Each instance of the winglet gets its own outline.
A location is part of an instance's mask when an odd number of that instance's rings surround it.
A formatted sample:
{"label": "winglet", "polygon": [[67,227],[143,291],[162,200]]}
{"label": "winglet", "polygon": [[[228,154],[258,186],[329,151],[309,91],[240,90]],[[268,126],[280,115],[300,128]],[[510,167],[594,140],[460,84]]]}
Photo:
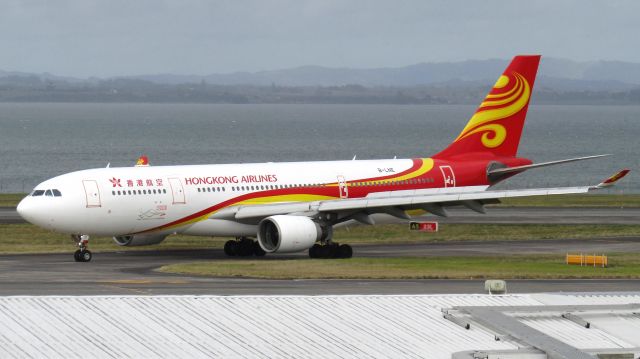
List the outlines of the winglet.
{"label": "winglet", "polygon": [[605,188],[613,186],[614,184],[622,178],[626,176],[630,171],[629,169],[623,169],[594,187],[595,188]]}

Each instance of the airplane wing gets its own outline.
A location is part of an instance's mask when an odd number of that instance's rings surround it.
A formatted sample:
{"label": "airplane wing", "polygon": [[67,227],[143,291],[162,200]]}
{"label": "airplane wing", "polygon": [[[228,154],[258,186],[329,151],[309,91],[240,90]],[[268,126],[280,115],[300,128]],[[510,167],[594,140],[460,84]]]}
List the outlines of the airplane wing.
{"label": "airplane wing", "polygon": [[385,213],[399,218],[408,219],[407,210],[421,209],[436,215],[447,216],[445,207],[461,205],[478,212],[484,213],[484,204],[499,203],[499,199],[508,198],[569,194],[578,194],[612,186],[629,172],[628,168],[624,169],[597,185],[572,187],[546,188],[488,191],[477,188],[449,188],[430,193],[419,193],[407,194],[392,192],[382,192],[364,198],[342,199],[307,202],[292,202],[272,204],[237,206],[227,208],[212,215],[210,219],[227,219],[248,222],[254,222],[273,215],[280,215],[285,214],[311,216],[327,213],[337,214],[339,221],[354,219],[367,224],[373,224],[368,215],[375,213]]}

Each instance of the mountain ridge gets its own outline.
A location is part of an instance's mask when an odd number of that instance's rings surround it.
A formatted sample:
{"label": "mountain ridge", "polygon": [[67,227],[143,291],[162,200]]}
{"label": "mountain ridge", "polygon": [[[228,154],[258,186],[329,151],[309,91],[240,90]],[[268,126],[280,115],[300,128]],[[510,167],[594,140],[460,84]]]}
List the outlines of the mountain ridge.
{"label": "mountain ridge", "polygon": [[[205,75],[157,74],[149,74],[126,76],[79,78],[67,76],[59,76],[48,73],[36,74],[32,73],[0,70],[0,79],[34,77],[46,82],[93,83],[102,81],[137,80],[169,85],[192,84],[268,86],[288,86],[293,87],[318,86],[322,87],[333,86],[358,85],[368,87],[408,87],[431,86],[470,86],[491,84],[507,65],[510,60],[502,59],[489,59],[485,60],[470,60],[455,62],[425,62],[399,67],[383,67],[363,69],[353,68],[336,68],[313,65],[307,65],[282,69],[251,72],[216,73]],[[547,57],[542,59],[538,75],[537,86],[563,91],[595,90],[612,91],[625,91],[640,87],[640,63],[635,63],[620,61],[601,61],[581,62],[559,58]]]}

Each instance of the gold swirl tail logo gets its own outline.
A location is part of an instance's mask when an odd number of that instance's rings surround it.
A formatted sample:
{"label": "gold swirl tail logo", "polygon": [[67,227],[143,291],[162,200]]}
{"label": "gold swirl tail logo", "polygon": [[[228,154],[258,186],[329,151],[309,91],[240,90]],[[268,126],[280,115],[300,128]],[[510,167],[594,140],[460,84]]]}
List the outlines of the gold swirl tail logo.
{"label": "gold swirl tail logo", "polygon": [[456,140],[457,141],[477,133],[482,133],[481,140],[482,144],[488,148],[494,148],[500,146],[505,140],[507,136],[507,129],[501,124],[493,122],[502,119],[507,118],[517,113],[527,105],[531,94],[531,89],[530,85],[522,75],[514,71],[510,76],[502,75],[497,81],[492,89]]}

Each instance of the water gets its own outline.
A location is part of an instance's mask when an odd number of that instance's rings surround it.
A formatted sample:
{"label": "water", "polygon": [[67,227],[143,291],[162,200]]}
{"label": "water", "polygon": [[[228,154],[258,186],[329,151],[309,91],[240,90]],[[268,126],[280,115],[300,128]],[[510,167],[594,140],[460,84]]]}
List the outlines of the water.
{"label": "water", "polygon": [[[2,103],[0,107],[0,192],[25,192],[43,180],[63,173],[86,168],[113,166],[132,166],[141,153],[148,155],[153,165],[349,159],[356,155],[360,159],[427,156],[436,153],[457,136],[474,110],[476,106],[430,105],[231,105],[179,104],[20,104]],[[537,162],[611,152],[612,157],[534,170],[517,176],[501,186],[507,188],[593,184],[623,167],[635,169],[616,191],[640,192],[640,183],[635,179],[639,168],[640,106],[531,106],[518,153]]]}

